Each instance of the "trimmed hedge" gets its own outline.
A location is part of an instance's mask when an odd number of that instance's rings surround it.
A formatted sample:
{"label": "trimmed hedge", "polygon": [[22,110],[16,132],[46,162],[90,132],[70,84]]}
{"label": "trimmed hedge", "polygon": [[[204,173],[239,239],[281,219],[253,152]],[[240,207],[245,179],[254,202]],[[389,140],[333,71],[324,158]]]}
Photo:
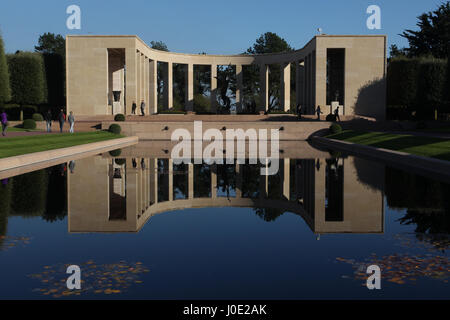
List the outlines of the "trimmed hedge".
{"label": "trimmed hedge", "polygon": [[116,114],[114,117],[114,121],[125,121],[125,116],[122,114]]}
{"label": "trimmed hedge", "polygon": [[36,129],[36,121],[32,119],[27,119],[23,121],[23,128],[26,129]]}
{"label": "trimmed hedge", "polygon": [[43,116],[39,113],[35,113],[32,115],[32,119],[37,122],[40,121],[44,121],[44,120]]}
{"label": "trimmed hedge", "polygon": [[120,165],[124,165],[126,163],[126,159],[122,158],[116,158],[115,161],[116,164],[122,166]]}
{"label": "trimmed hedge", "polygon": [[[12,121],[16,120],[20,120],[20,116],[21,110],[20,106],[16,104],[7,104],[4,106],[5,112],[6,112],[8,116],[8,120]],[[23,112],[24,116],[25,119],[32,118],[33,114],[37,112],[38,111],[38,107],[30,105],[25,105],[21,108],[23,108]]]}
{"label": "trimmed hedge", "polygon": [[335,123],[333,123],[330,127],[329,129],[331,134],[337,134],[342,132],[342,128],[339,124]]}
{"label": "trimmed hedge", "polygon": [[121,133],[121,129],[120,125],[116,124],[111,124],[109,127],[108,131],[115,134],[119,134]]}
{"label": "trimmed hedge", "polygon": [[328,114],[326,117],[326,121],[333,122],[337,121],[336,120],[336,116],[333,114]]}

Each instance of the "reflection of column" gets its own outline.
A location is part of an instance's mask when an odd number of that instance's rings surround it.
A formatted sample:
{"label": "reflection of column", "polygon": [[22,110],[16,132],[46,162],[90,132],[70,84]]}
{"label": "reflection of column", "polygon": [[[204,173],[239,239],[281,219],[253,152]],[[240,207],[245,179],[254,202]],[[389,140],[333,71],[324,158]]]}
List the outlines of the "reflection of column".
{"label": "reflection of column", "polygon": [[211,89],[210,87],[211,94],[210,98],[211,108],[211,112],[215,113],[217,109],[217,65],[213,64],[211,66]]}
{"label": "reflection of column", "polygon": [[236,90],[236,111],[239,112],[243,110],[242,101],[243,103],[243,76],[242,65],[236,65],[236,85],[237,83]]}
{"label": "reflection of column", "polygon": [[150,60],[149,65],[149,72],[150,76],[149,83],[150,87],[149,100],[149,113],[154,114],[156,114],[158,110],[157,109],[157,102],[158,98],[157,89],[158,88],[157,83],[157,61],[155,60]]}
{"label": "reflection of column", "polygon": [[186,82],[186,100],[185,104],[186,106],[186,111],[193,111],[193,101],[194,97],[193,82],[193,64],[188,64],[187,66],[186,79],[185,84]]}
{"label": "reflection of column", "polygon": [[242,192],[243,174],[243,169],[241,165],[237,163],[236,164],[236,170],[235,168],[236,174],[236,198],[241,198],[242,196]]}
{"label": "reflection of column", "polygon": [[284,197],[288,200],[290,200],[290,160],[289,158],[285,158],[284,161],[284,170],[283,189],[283,193]]}
{"label": "reflection of column", "polygon": [[158,202],[158,166],[157,159],[150,159],[150,177],[151,181],[150,183],[151,187],[150,194],[150,202],[154,204]]}
{"label": "reflection of column", "polygon": [[126,109],[125,111],[127,114],[131,114],[132,106],[133,101],[136,101],[137,97],[136,96],[137,86],[136,81],[137,83],[136,70],[136,54],[135,49],[126,49],[125,55],[126,73],[125,85],[126,87]]}
{"label": "reflection of column", "polygon": [[217,196],[217,166],[218,165],[215,164],[211,165],[211,196],[212,198],[216,198]]}
{"label": "reflection of column", "polygon": [[269,102],[268,87],[269,89],[269,66],[264,64],[260,64],[260,100],[262,111],[266,111],[268,110]]}
{"label": "reflection of column", "polygon": [[173,201],[173,161],[174,160],[170,159],[168,161],[169,168],[168,172],[169,176],[168,175],[169,183],[169,193],[168,197],[169,201]]}
{"label": "reflection of column", "polygon": [[188,197],[189,199],[193,199],[194,197],[194,168],[193,163],[190,162],[188,165]]}
{"label": "reflection of column", "polygon": [[171,109],[173,106],[173,69],[172,62],[167,62],[166,65],[164,72],[164,107],[167,109]]}
{"label": "reflection of column", "polygon": [[281,102],[284,111],[288,111],[290,108],[290,87],[291,71],[291,67],[290,63],[282,63],[281,66],[281,77],[280,82],[281,92]]}
{"label": "reflection of column", "polygon": [[138,200],[139,202],[138,191],[138,169],[133,168],[132,164],[131,159],[127,159],[127,182],[126,199],[126,203],[127,217],[129,213],[135,216],[139,213]]}
{"label": "reflection of column", "polygon": [[326,187],[325,178],[326,164],[321,165],[319,170],[315,169],[315,186],[314,190],[315,190],[314,194],[315,198],[314,209],[314,213],[310,214],[314,216],[315,221],[325,221],[325,193]]}

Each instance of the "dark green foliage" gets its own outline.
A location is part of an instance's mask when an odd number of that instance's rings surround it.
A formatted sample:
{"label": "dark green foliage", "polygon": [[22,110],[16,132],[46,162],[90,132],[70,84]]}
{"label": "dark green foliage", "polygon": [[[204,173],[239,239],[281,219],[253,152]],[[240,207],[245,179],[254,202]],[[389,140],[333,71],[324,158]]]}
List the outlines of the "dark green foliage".
{"label": "dark green foliage", "polygon": [[22,105],[27,104],[40,104],[46,102],[46,89],[43,58],[41,54],[26,52],[21,52],[15,54],[7,55],[8,64],[10,76],[10,83],[12,94],[12,102]]}
{"label": "dark green foliage", "polygon": [[115,161],[116,164],[122,166],[120,165],[124,165],[126,163],[126,159],[124,158],[116,158]]}
{"label": "dark green foliage", "polygon": [[11,95],[9,79],[9,75],[8,66],[4,50],[4,46],[2,37],[0,37],[0,106],[1,108],[3,104],[11,99]]}
{"label": "dark green foliage", "polygon": [[45,212],[48,186],[48,175],[46,170],[40,170],[15,177],[14,176],[12,202],[12,210],[14,215],[29,216],[40,216]]}
{"label": "dark green foliage", "polygon": [[443,60],[432,59],[422,61],[420,65],[417,95],[417,100],[419,104],[417,111],[424,115],[419,118],[430,118],[435,110],[439,109],[444,103],[444,88],[446,80],[446,62]]}
{"label": "dark green foliage", "polygon": [[[8,216],[10,214],[11,206],[12,188],[12,184],[13,180],[10,178],[5,178],[0,181],[0,236],[5,235],[7,230],[7,226]],[[1,240],[0,242],[0,248],[1,246]]]}
{"label": "dark green foliage", "polygon": [[43,53],[44,68],[46,83],[46,88],[48,97],[47,101],[50,106],[55,110],[60,108],[65,105],[65,66],[64,57],[58,54],[52,53]]}
{"label": "dark green foliage", "polygon": [[417,93],[418,83],[418,76],[420,60],[418,59],[397,58],[390,61],[387,74],[387,97],[388,105],[411,107],[414,105]]}
{"label": "dark green foliage", "polygon": [[125,121],[125,116],[122,114],[116,114],[114,117],[114,121]]}
{"label": "dark green foliage", "polygon": [[123,150],[120,149],[117,149],[109,151],[109,154],[113,157],[117,157],[121,155],[121,151]]}
{"label": "dark green foliage", "polygon": [[336,116],[333,114],[328,114],[326,117],[326,121],[333,122],[337,121],[336,120]]}
{"label": "dark green foliage", "polygon": [[449,56],[450,30],[450,0],[445,3],[442,3],[435,11],[426,13],[419,16],[417,26],[419,27],[419,31],[407,30],[402,33],[402,36],[408,40],[409,44],[409,48],[406,49],[408,56],[413,57],[431,55],[437,58],[446,58]]}
{"label": "dark green foliage", "polygon": [[51,222],[59,220],[63,220],[67,215],[67,167],[65,163],[46,169],[48,174],[48,182],[47,203],[45,212],[41,217],[46,221]]}
{"label": "dark green foliage", "polygon": [[205,113],[209,111],[210,111],[210,99],[205,96],[201,94],[195,94],[194,97],[194,111],[198,113]]}
{"label": "dark green foliage", "polygon": [[33,119],[27,119],[23,121],[23,128],[26,129],[36,129],[36,121]]}
{"label": "dark green foliage", "polygon": [[29,105],[25,105],[21,108],[19,105],[15,104],[6,104],[4,108],[8,116],[8,120],[13,121],[21,120],[20,119],[21,109],[23,113],[25,119],[32,118],[32,116],[38,109],[38,107]]}
{"label": "dark green foliage", "polygon": [[65,41],[64,37],[60,35],[56,35],[52,33],[44,33],[44,34],[40,36],[38,42],[38,46],[35,46],[35,50],[38,52],[45,54],[57,54],[63,57],[65,56]]}
{"label": "dark green foliage", "polygon": [[109,127],[108,131],[115,134],[119,134],[121,133],[121,129],[120,125],[116,124],[111,124]]}
{"label": "dark green foliage", "polygon": [[43,116],[39,113],[35,113],[32,115],[32,119],[37,122],[40,121],[44,121],[44,120]]}
{"label": "dark green foliage", "polygon": [[169,51],[167,46],[164,42],[160,41],[151,41],[150,44],[152,48],[157,50],[164,51],[168,52]]}
{"label": "dark green foliage", "polygon": [[342,132],[342,128],[339,124],[335,123],[333,123],[330,127],[330,133],[332,134],[336,134]]}

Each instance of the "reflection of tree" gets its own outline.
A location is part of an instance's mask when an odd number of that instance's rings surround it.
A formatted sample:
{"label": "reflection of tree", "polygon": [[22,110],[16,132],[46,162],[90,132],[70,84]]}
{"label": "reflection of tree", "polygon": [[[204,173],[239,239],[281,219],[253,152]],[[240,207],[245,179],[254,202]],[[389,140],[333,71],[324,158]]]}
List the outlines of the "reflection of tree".
{"label": "reflection of tree", "polygon": [[20,215],[25,217],[30,216],[40,216],[44,214],[46,208],[48,184],[48,177],[46,169],[37,171],[14,177],[12,200],[12,210],[14,215]]}
{"label": "reflection of tree", "polygon": [[353,160],[354,165],[357,175],[358,181],[373,190],[383,191],[384,187],[384,174],[385,168],[384,164],[360,158],[355,157]]}
{"label": "reflection of tree", "polygon": [[228,198],[231,190],[235,190],[236,186],[236,178],[235,165],[225,164],[221,164],[223,165],[217,165],[217,189],[222,191],[221,192],[228,194],[227,195]]}
{"label": "reflection of tree", "polygon": [[443,211],[436,212],[436,211],[424,209],[409,209],[403,217],[399,219],[400,223],[407,225],[415,224],[416,226],[415,232],[425,234],[450,234],[450,218],[449,214]]}
{"label": "reflection of tree", "polygon": [[282,199],[283,197],[283,190],[284,168],[284,164],[283,159],[271,159],[271,161],[279,161],[278,172],[274,175],[270,175],[268,178],[268,198],[273,199]]}
{"label": "reflection of tree", "polygon": [[188,196],[188,166],[183,163],[178,165],[176,164],[173,165],[173,199],[179,199],[184,198],[185,200]]}
{"label": "reflection of tree", "polygon": [[211,166],[206,164],[201,164],[197,165],[194,165],[194,197],[196,198],[207,197],[211,197]]}
{"label": "reflection of tree", "polygon": [[254,208],[255,213],[261,218],[265,221],[268,222],[274,221],[285,212],[282,208]]}
{"label": "reflection of tree", "polygon": [[45,220],[51,222],[64,219],[67,214],[67,196],[66,192],[67,188],[67,174],[61,174],[61,169],[58,167],[47,168],[48,174],[48,189],[46,205],[46,209],[42,217]]}
{"label": "reflection of tree", "polygon": [[12,184],[12,180],[8,179],[3,179],[0,184],[0,250],[3,244],[3,240],[2,236],[6,236],[8,221],[8,216],[10,212],[11,204]]}
{"label": "reflection of tree", "polygon": [[242,176],[242,198],[257,198],[259,195],[259,179],[261,179],[260,172],[260,165],[241,164]]}

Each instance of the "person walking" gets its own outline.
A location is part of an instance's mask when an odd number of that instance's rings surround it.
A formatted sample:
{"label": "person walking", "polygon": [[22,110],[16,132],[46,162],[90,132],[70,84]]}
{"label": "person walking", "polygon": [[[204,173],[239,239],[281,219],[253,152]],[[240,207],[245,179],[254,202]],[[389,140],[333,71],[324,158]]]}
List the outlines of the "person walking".
{"label": "person walking", "polygon": [[52,120],[52,114],[50,109],[49,108],[45,116],[45,117],[47,132],[51,132]]}
{"label": "person walking", "polygon": [[298,119],[301,120],[302,118],[302,107],[299,103],[297,106],[297,111]]}
{"label": "person walking", "polygon": [[335,117],[335,121],[336,120],[340,122],[339,111],[339,106],[335,109],[334,113]]}
{"label": "person walking", "polygon": [[141,111],[141,115],[144,116],[145,116],[145,103],[143,99],[140,106]]}
{"label": "person walking", "polygon": [[8,125],[8,121],[6,112],[3,109],[0,115],[1,122],[2,128],[2,135],[5,136],[6,136],[6,132]]}
{"label": "person walking", "polygon": [[320,121],[320,114],[324,113],[322,112],[320,106],[319,104],[316,110],[317,116],[318,121]]}
{"label": "person walking", "polygon": [[70,111],[70,113],[68,117],[68,120],[70,127],[69,131],[70,133],[74,133],[74,125],[75,119],[72,111]]}
{"label": "person walking", "polygon": [[64,113],[63,109],[61,109],[59,115],[58,114],[58,119],[60,127],[60,131],[61,133],[63,132],[63,128],[66,118],[66,117]]}
{"label": "person walking", "polygon": [[136,101],[133,101],[132,106],[132,110],[131,114],[136,114],[136,110],[137,106],[135,102]]}

